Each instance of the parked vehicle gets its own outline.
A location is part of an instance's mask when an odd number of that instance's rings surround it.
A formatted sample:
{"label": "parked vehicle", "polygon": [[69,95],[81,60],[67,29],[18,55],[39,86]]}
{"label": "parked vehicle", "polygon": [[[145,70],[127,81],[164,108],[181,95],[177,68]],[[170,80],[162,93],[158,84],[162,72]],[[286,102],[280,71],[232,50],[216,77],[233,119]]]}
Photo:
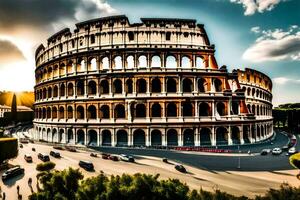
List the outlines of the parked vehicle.
{"label": "parked vehicle", "polygon": [[66,151],[67,150],[71,152],[77,152],[76,148],[74,147],[66,147]]}
{"label": "parked vehicle", "polygon": [[127,162],[135,162],[134,157],[130,155],[122,154],[119,156],[120,160]]}
{"label": "parked vehicle", "polygon": [[166,158],[162,158],[162,161],[166,163],[168,163],[168,159]]}
{"label": "parked vehicle", "polygon": [[5,172],[3,173],[2,178],[3,181],[8,179],[19,175],[24,174],[24,169],[19,166],[15,166],[17,167],[14,167],[10,169],[9,169]]}
{"label": "parked vehicle", "polygon": [[272,150],[272,154],[275,155],[280,155],[282,152],[283,151],[279,148],[275,148]]}
{"label": "parked vehicle", "polygon": [[21,144],[18,146],[21,148],[23,148],[23,145]]}
{"label": "parked vehicle", "polygon": [[88,171],[93,171],[94,170],[94,166],[92,162],[88,161],[79,161],[79,166]]}
{"label": "parked vehicle", "polygon": [[98,157],[96,153],[91,153],[90,156],[93,157]]}
{"label": "parked vehicle", "polygon": [[25,153],[24,158],[26,161],[27,162],[32,162],[32,156],[28,154],[26,154]]}
{"label": "parked vehicle", "polygon": [[293,147],[289,149],[288,152],[289,155],[292,155],[298,152],[295,147]]}
{"label": "parked vehicle", "polygon": [[60,158],[61,156],[59,152],[54,151],[50,151],[50,156],[52,156],[56,158]]}
{"label": "parked vehicle", "polygon": [[115,161],[119,161],[118,157],[114,155],[110,155],[109,158],[110,160]]}
{"label": "parked vehicle", "polygon": [[105,159],[109,159],[110,155],[111,154],[102,153],[102,158]]}
{"label": "parked vehicle", "polygon": [[289,146],[286,145],[282,147],[281,150],[284,151],[288,151],[289,150]]}
{"label": "parked vehicle", "polygon": [[59,146],[53,146],[54,149],[59,150],[63,150],[63,147]]}
{"label": "parked vehicle", "polygon": [[31,150],[35,152],[37,150],[35,148],[31,148],[33,149]]}
{"label": "parked vehicle", "polygon": [[50,159],[48,155],[43,153],[39,153],[38,156],[38,158],[44,162],[50,161]]}
{"label": "parked vehicle", "polygon": [[19,139],[20,143],[27,144],[29,143],[29,140],[25,138],[21,138]]}
{"label": "parked vehicle", "polygon": [[175,169],[180,172],[185,173],[186,173],[186,170],[184,166],[182,165],[175,165]]}
{"label": "parked vehicle", "polygon": [[259,153],[262,155],[267,155],[272,151],[269,149],[264,149]]}

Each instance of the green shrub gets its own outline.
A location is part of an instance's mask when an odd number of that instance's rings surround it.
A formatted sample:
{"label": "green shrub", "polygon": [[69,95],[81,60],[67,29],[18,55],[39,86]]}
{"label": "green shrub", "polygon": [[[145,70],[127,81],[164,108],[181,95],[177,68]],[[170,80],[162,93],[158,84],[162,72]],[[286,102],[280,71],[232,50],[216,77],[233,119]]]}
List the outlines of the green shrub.
{"label": "green shrub", "polygon": [[36,167],[36,170],[39,171],[49,171],[53,169],[54,169],[56,164],[50,161],[47,162],[38,164]]}
{"label": "green shrub", "polygon": [[0,163],[1,163],[6,160],[9,159],[16,157],[18,154],[18,140],[15,138],[0,138]]}

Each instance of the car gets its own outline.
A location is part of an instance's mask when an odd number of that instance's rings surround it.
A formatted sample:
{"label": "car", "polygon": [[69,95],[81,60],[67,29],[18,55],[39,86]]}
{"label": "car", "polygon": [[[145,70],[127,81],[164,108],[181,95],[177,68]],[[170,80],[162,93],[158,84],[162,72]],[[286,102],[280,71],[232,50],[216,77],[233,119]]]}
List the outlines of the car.
{"label": "car", "polygon": [[292,155],[298,152],[295,147],[293,147],[289,149],[288,152],[289,155]]}
{"label": "car", "polygon": [[27,162],[32,162],[32,156],[28,154],[26,154],[25,153],[24,158],[26,161]]}
{"label": "car", "polygon": [[260,155],[266,155],[270,153],[272,151],[269,149],[263,149],[260,153]]}
{"label": "car", "polygon": [[105,159],[109,159],[110,155],[111,154],[102,153],[102,158]]}
{"label": "car", "polygon": [[38,158],[44,162],[50,161],[50,157],[46,154],[42,153],[39,153],[38,156]]}
{"label": "car", "polygon": [[175,165],[175,169],[180,172],[185,173],[186,173],[186,170],[184,166],[182,165]]}
{"label": "car", "polygon": [[289,146],[287,145],[284,146],[280,149],[283,151],[288,151],[289,150]]}
{"label": "car", "polygon": [[37,150],[35,148],[31,148],[33,149],[31,150],[35,152]]}
{"label": "car", "polygon": [[53,146],[53,149],[59,150],[63,150],[63,147],[59,146]]}
{"label": "car", "polygon": [[21,144],[18,146],[21,148],[23,148],[23,145]]}
{"label": "car", "polygon": [[50,151],[50,156],[52,156],[56,158],[60,158],[61,156],[59,152],[54,151]]}
{"label": "car", "polygon": [[114,155],[110,155],[109,158],[110,160],[115,161],[119,161],[119,158],[118,157]]}
{"label": "car", "polygon": [[2,174],[2,180],[4,181],[8,179],[19,175],[24,174],[24,168],[19,167],[21,166],[18,166],[14,167],[10,169],[9,169],[5,172]]}
{"label": "car", "polygon": [[127,162],[135,162],[134,157],[130,155],[122,154],[119,156],[120,160]]}
{"label": "car", "polygon": [[93,157],[98,157],[96,153],[91,153],[90,156]]}
{"label": "car", "polygon": [[76,148],[74,147],[66,147],[67,150],[71,152],[77,152]]}
{"label": "car", "polygon": [[275,148],[272,150],[272,154],[275,155],[280,155],[282,152],[283,151],[279,148]]}
{"label": "car", "polygon": [[94,166],[92,162],[88,161],[81,161],[83,160],[79,161],[79,166],[88,171],[93,171],[94,170]]}
{"label": "car", "polygon": [[168,159],[166,158],[162,158],[162,161],[166,163],[168,163]]}

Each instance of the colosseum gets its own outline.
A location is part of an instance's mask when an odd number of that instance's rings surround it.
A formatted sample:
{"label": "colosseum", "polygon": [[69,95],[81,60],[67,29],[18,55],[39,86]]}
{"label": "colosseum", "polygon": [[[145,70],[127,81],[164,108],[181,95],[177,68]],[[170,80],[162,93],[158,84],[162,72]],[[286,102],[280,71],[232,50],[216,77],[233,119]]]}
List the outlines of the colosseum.
{"label": "colosseum", "polygon": [[72,32],[67,28],[55,34],[49,38],[46,45],[41,45],[36,49],[35,90],[35,117],[34,121],[35,139],[51,142],[97,146],[214,146],[243,144],[260,142],[269,138],[273,135],[272,101],[272,83],[269,77],[258,71],[250,69],[228,71],[226,66],[219,66],[214,56],[215,46],[210,43],[203,24],[197,24],[196,20],[186,19],[154,18],[141,18],[141,23],[130,23],[125,15],[100,18],[78,23]]}

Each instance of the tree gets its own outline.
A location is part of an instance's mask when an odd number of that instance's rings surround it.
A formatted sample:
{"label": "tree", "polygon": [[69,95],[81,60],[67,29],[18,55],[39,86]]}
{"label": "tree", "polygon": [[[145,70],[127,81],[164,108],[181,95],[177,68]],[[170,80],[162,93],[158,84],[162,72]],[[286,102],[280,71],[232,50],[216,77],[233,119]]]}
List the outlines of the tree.
{"label": "tree", "polygon": [[6,160],[16,157],[18,154],[18,140],[15,138],[0,138],[0,163],[1,163]]}
{"label": "tree", "polygon": [[12,116],[11,114],[12,119],[11,119],[14,123],[17,119],[17,105],[16,94],[13,94],[13,97],[11,106],[11,110]]}
{"label": "tree", "polygon": [[56,164],[50,161],[47,162],[38,164],[36,167],[36,170],[39,171],[49,171],[53,169],[54,169]]}

